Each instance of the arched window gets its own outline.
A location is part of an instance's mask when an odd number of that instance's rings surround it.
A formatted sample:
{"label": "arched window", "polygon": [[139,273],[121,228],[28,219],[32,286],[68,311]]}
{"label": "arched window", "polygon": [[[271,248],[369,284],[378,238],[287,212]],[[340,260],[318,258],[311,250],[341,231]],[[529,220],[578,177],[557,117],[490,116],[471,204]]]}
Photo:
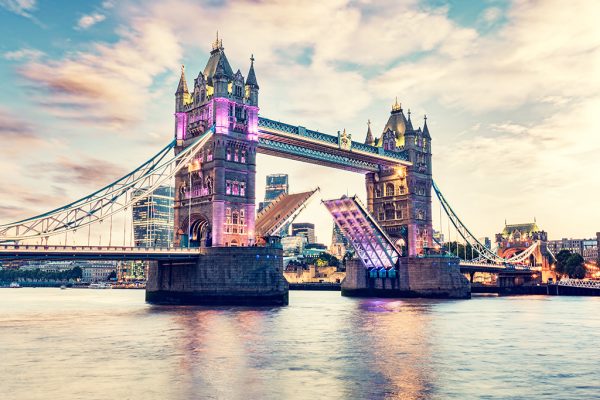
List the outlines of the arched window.
{"label": "arched window", "polygon": [[238,226],[239,218],[237,210],[232,213],[232,221],[233,229],[233,233],[237,233],[238,229],[237,224]]}
{"label": "arched window", "polygon": [[232,193],[232,189],[231,186],[232,186],[230,181],[227,181],[226,184],[226,194],[229,195]]}
{"label": "arched window", "polygon": [[376,185],[375,190],[375,197],[377,198],[382,196],[381,187],[378,185]]}
{"label": "arched window", "polygon": [[394,194],[394,185],[392,183],[388,183],[387,185],[386,183],[386,196],[393,196]]}
{"label": "arched window", "polygon": [[245,183],[241,182],[243,183],[240,183],[240,196],[245,196]]}
{"label": "arched window", "polygon": [[229,161],[231,160],[231,151],[230,147],[227,147],[226,152],[226,160]]}
{"label": "arched window", "polygon": [[246,161],[246,151],[244,150],[242,150],[241,155],[241,163],[245,163]]}
{"label": "arched window", "polygon": [[235,162],[239,162],[239,150],[237,149],[235,149],[234,154],[234,160]]}
{"label": "arched window", "polygon": [[234,181],[232,185],[232,195],[237,196],[239,195],[239,183]]}
{"label": "arched window", "polygon": [[207,153],[207,162],[209,162],[213,160],[213,156],[212,149],[209,149]]}

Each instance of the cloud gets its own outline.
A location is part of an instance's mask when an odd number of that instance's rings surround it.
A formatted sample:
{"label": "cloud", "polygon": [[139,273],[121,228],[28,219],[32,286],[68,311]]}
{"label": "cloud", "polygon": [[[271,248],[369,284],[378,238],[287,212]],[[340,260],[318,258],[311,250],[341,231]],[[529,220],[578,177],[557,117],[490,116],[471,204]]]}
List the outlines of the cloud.
{"label": "cloud", "polygon": [[71,185],[85,185],[98,188],[111,182],[122,176],[126,173],[125,169],[113,163],[102,160],[92,158],[78,159],[73,159],[62,156],[53,162],[46,162],[35,164],[30,166],[30,171],[35,171],[36,176],[47,176],[53,181],[57,183]]}
{"label": "cloud", "polygon": [[[595,17],[600,13],[600,2],[577,1],[567,8],[559,1],[536,3],[516,1],[508,12],[509,22],[492,35],[474,37],[456,41],[457,50],[453,53],[434,52],[418,60],[405,62],[377,77],[373,83],[378,92],[389,96],[399,89],[406,93],[415,94],[419,102],[433,97],[445,107],[468,110],[479,113],[495,110],[512,110],[532,102],[539,102],[559,96],[566,99],[596,95],[600,86],[600,75],[597,71],[600,60],[600,49]],[[586,82],[582,84],[583,76]]]}
{"label": "cloud", "polygon": [[84,15],[78,20],[77,24],[76,29],[80,29],[85,30],[102,21],[106,18],[104,15],[98,13],[94,13],[89,15]]}
{"label": "cloud", "polygon": [[53,115],[66,119],[76,120],[84,124],[119,129],[132,126],[146,118],[143,112],[151,96],[150,87],[157,75],[171,69],[175,70],[181,54],[177,39],[168,27],[156,20],[139,20],[133,22],[131,28],[121,31],[121,39],[115,44],[97,43],[90,52],[77,52],[63,59],[44,62],[31,61],[21,66],[18,71],[27,81],[29,85],[46,91],[48,95],[35,97],[38,104]]}
{"label": "cloud", "polygon": [[502,13],[501,9],[497,7],[491,7],[486,9],[485,9],[481,16],[482,20],[488,24],[491,24],[497,21],[501,17]]}
{"label": "cloud", "polygon": [[14,151],[21,147],[24,151],[24,148],[33,145],[38,145],[42,143],[41,138],[36,134],[36,130],[31,123],[18,117],[18,113],[2,107],[0,107],[0,141],[5,149],[10,148]]}
{"label": "cloud", "polygon": [[0,6],[8,10],[9,11],[27,18],[32,18],[31,12],[36,9],[36,0],[0,0]]}
{"label": "cloud", "polygon": [[2,55],[5,59],[11,61],[32,60],[36,60],[44,56],[44,52],[40,51],[36,49],[27,48],[23,48],[18,50],[6,52]]}

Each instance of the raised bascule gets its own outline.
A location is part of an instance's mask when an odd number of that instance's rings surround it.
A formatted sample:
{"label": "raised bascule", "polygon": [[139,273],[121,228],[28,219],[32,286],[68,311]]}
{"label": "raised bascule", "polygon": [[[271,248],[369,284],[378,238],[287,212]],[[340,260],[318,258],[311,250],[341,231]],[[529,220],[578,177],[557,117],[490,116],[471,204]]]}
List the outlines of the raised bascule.
{"label": "raised bascule", "polygon": [[[206,66],[197,76],[190,91],[183,67],[175,96],[175,133],[172,142],[144,164],[112,184],[84,198],[44,214],[0,227],[0,259],[51,258],[102,258],[151,260],[145,299],[152,303],[187,304],[288,304],[288,286],[283,276],[282,249],[276,231],[295,216],[316,191],[284,196],[257,215],[255,191],[256,155],[260,153],[365,174],[366,206],[355,197],[344,197],[323,202],[356,251],[358,257],[347,264],[347,277],[342,286],[342,294],[350,296],[409,296],[470,298],[470,283],[461,273],[462,264],[457,256],[432,251],[432,187],[450,219],[463,238],[474,246],[487,261],[468,268],[480,268],[511,268],[506,259],[485,250],[454,213],[432,180],[431,138],[426,118],[422,128],[413,126],[410,110],[406,113],[396,99],[381,135],[374,138],[369,121],[366,143],[356,142],[344,128],[335,136],[259,116],[259,87],[252,56],[246,78],[238,69],[234,74],[221,42],[217,37]],[[174,249],[142,248],[124,246],[90,246],[90,227],[109,223],[111,239],[114,219],[157,188],[174,182],[175,187],[174,216]],[[88,228],[88,246],[67,246],[68,236]],[[49,245],[49,241],[64,237],[64,246]]]}

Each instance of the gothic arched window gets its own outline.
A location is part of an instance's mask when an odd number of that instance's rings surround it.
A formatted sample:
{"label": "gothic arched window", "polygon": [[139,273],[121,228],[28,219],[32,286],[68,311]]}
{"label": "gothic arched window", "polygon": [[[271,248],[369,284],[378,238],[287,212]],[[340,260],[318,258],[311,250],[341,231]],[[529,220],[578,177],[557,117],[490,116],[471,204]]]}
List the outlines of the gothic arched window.
{"label": "gothic arched window", "polygon": [[386,196],[393,196],[394,194],[394,185],[392,183],[388,183],[387,185],[386,183]]}
{"label": "gothic arched window", "polygon": [[230,147],[227,147],[226,152],[226,160],[229,161],[231,160],[231,151]]}
{"label": "gothic arched window", "polygon": [[246,150],[242,150],[241,155],[241,163],[245,163],[246,161]]}

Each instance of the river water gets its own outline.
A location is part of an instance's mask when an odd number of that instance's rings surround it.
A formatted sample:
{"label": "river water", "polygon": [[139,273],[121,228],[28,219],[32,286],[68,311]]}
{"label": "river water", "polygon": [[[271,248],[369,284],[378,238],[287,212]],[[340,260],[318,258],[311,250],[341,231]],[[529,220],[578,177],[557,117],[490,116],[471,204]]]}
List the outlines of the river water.
{"label": "river water", "polygon": [[580,399],[600,398],[600,297],[479,297],[458,301],[355,299],[341,297],[339,292],[291,291],[289,306],[280,308],[204,307],[171,307],[146,305],[142,290],[32,289],[0,289],[0,399],[446,399],[521,399],[525,398]]}

